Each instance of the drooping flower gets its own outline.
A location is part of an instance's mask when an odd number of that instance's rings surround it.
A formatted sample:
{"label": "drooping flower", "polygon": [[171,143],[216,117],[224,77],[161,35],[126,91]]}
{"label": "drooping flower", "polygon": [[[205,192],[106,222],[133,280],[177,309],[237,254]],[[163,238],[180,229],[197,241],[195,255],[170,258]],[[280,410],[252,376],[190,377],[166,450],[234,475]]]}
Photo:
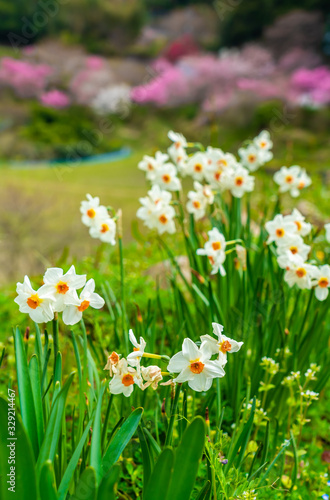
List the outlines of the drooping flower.
{"label": "drooping flower", "polygon": [[222,264],[223,264],[226,258],[225,250],[226,246],[226,241],[223,235],[217,228],[213,228],[212,230],[208,232],[209,240],[205,244],[203,249],[198,249],[196,253],[199,255],[203,255],[207,256],[212,266],[212,270],[211,274],[215,274],[219,271],[222,276],[226,276],[226,272]]}
{"label": "drooping flower", "polygon": [[126,359],[122,358],[119,362],[117,366],[117,370],[110,382],[109,387],[110,393],[115,394],[124,394],[125,397],[128,397],[132,394],[135,384],[140,385],[140,382],[138,374],[136,370],[128,365]]}
{"label": "drooping flower", "polygon": [[84,311],[90,307],[97,309],[101,309],[104,305],[105,302],[103,298],[95,292],[95,284],[94,279],[90,279],[86,284],[80,294],[77,305],[66,305],[63,312],[63,322],[67,325],[73,325],[79,322],[82,318]]}
{"label": "drooping flower", "polygon": [[55,300],[53,307],[56,312],[62,312],[67,305],[78,306],[80,305],[76,290],[82,288],[86,282],[86,275],[77,275],[73,264],[65,275],[62,268],[48,268],[43,278],[44,284],[43,289],[53,295]]}
{"label": "drooping flower", "polygon": [[127,357],[127,361],[129,365],[134,366],[138,366],[140,362],[140,360],[144,353],[146,345],[146,343],[142,336],[141,338],[140,336],[140,343],[138,343],[132,329],[130,329],[129,332],[129,339],[130,341],[133,345],[133,352],[128,355]]}
{"label": "drooping flower", "polygon": [[120,360],[120,355],[114,351],[108,357],[107,362],[104,368],[104,370],[109,370],[110,374],[111,378],[115,372],[116,374],[117,369],[118,368],[116,368]]}
{"label": "drooping flower", "polygon": [[288,238],[290,236],[296,232],[296,226],[294,222],[290,220],[285,219],[282,214],[277,214],[273,220],[266,223],[265,227],[269,235],[266,243],[269,244],[273,242],[280,245],[280,242],[285,242]]}
{"label": "drooping flower", "polygon": [[16,291],[18,295],[13,301],[18,304],[20,312],[24,313],[28,313],[32,320],[38,323],[42,323],[50,321],[54,318],[53,304],[55,301],[54,293],[43,286],[36,291],[32,287],[28,276],[25,276],[23,283],[17,283]]}
{"label": "drooping flower", "polygon": [[206,345],[212,352],[212,354],[217,354],[219,362],[223,367],[227,362],[227,353],[231,353],[239,351],[244,342],[238,342],[222,334],[224,327],[221,325],[216,323],[212,323],[213,328],[213,332],[217,337],[217,339],[209,335],[202,335],[201,338],[202,343],[201,348]]}
{"label": "drooping flower", "polygon": [[314,270],[312,282],[312,286],[315,286],[315,296],[319,301],[323,301],[327,299],[329,293],[330,283],[330,265],[324,265],[317,268],[317,266]]}
{"label": "drooping flower", "polygon": [[196,344],[191,339],[187,338],[183,340],[182,351],[179,352],[172,357],[167,368],[170,373],[180,373],[172,382],[182,383],[187,381],[190,388],[198,392],[206,391],[210,389],[213,378],[223,377],[225,373],[219,362],[210,360],[212,353],[208,346],[198,348]]}
{"label": "drooping flower", "polygon": [[96,223],[94,221],[108,217],[108,212],[106,207],[100,205],[99,197],[93,197],[89,194],[86,194],[87,200],[88,201],[84,200],[81,202],[80,211],[82,214],[82,223],[89,227]]}
{"label": "drooping flower", "polygon": [[89,232],[91,237],[100,239],[102,242],[109,243],[112,245],[116,245],[116,238],[115,240],[116,232],[116,224],[113,218],[112,219],[108,214],[107,217],[96,220],[94,224],[90,227]]}
{"label": "drooping flower", "polygon": [[146,367],[141,367],[141,373],[142,377],[145,382],[141,387],[142,390],[146,389],[149,385],[153,388],[152,389],[156,390],[158,386],[158,384],[163,378],[161,373],[161,369],[157,366],[153,365]]}

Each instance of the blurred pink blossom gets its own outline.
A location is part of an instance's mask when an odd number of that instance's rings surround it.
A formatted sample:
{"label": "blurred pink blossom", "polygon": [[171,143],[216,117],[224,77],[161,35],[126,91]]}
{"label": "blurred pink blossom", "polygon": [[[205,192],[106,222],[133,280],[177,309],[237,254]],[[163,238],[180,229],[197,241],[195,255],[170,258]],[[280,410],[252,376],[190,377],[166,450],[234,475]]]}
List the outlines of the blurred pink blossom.
{"label": "blurred pink blossom", "polygon": [[70,102],[70,100],[67,94],[56,89],[54,89],[42,94],[40,97],[40,102],[45,106],[60,109],[69,106]]}
{"label": "blurred pink blossom", "polygon": [[1,59],[0,70],[0,81],[3,85],[11,87],[19,96],[24,97],[38,96],[45,88],[48,82],[48,77],[52,74],[53,70],[50,66],[43,64],[35,64],[20,60],[5,57]]}

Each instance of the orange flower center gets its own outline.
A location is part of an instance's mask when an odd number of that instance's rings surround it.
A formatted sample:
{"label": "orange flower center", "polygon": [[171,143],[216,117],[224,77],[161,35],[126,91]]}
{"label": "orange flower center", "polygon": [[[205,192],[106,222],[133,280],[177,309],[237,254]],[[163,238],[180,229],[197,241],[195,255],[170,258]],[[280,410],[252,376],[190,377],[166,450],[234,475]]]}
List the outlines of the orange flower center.
{"label": "orange flower center", "polygon": [[162,176],[162,178],[165,183],[169,183],[171,179],[170,175],[166,174]]}
{"label": "orange flower center", "polygon": [[57,293],[61,294],[65,294],[69,291],[69,287],[66,282],[59,281],[56,286]]}
{"label": "orange flower center", "polygon": [[294,254],[298,253],[298,248],[296,246],[292,246],[291,248],[290,246],[290,250],[292,254]]}
{"label": "orange flower center", "polygon": [[35,295],[31,295],[27,300],[27,304],[30,308],[35,309],[42,303],[42,299],[39,298],[38,294],[33,294]]}
{"label": "orange flower center", "polygon": [[101,226],[100,232],[103,233],[105,233],[109,231],[109,226],[105,223],[104,222]]}
{"label": "orange flower center", "polygon": [[223,159],[219,159],[221,160],[218,160],[217,164],[220,166],[226,167],[227,165],[227,161]]}
{"label": "orange flower center", "polygon": [[86,310],[89,307],[90,303],[89,301],[85,300],[79,305],[81,306],[78,306],[78,311],[82,312]]}
{"label": "orange flower center", "polygon": [[159,220],[162,224],[166,224],[168,221],[168,219],[165,214],[163,214],[159,216]]}
{"label": "orange flower center", "polygon": [[87,216],[91,218],[94,218],[96,214],[95,210],[92,208],[91,208],[87,210]]}
{"label": "orange flower center", "polygon": [[201,205],[199,201],[195,200],[194,202],[193,200],[193,204],[194,208],[199,209]]}
{"label": "orange flower center", "polygon": [[328,287],[329,283],[329,280],[325,277],[321,277],[318,282],[318,286],[322,288],[324,288]]}
{"label": "orange flower center", "polygon": [[305,187],[305,183],[302,181],[300,181],[298,185],[298,189],[303,189]]}
{"label": "orange flower center", "polygon": [[291,175],[287,175],[285,179],[286,182],[288,183],[292,183],[293,181],[293,177]]}
{"label": "orange flower center", "polygon": [[205,365],[200,361],[198,360],[194,360],[196,361],[191,361],[190,365],[190,369],[193,373],[198,374],[200,374],[203,370]]}
{"label": "orange flower center", "polygon": [[229,341],[228,340],[224,340],[219,346],[219,350],[224,354],[229,351],[231,350],[231,345]]}
{"label": "orange flower center", "polygon": [[109,356],[111,363],[115,365],[116,364],[119,362],[119,356],[116,352],[112,352],[110,356]]}
{"label": "orange flower center", "polygon": [[155,170],[154,169],[154,168],[152,164],[150,163],[148,163],[147,167],[149,171]]}
{"label": "orange flower center", "polygon": [[256,156],[252,154],[251,153],[248,157],[249,162],[253,163],[254,161],[255,163],[256,157]]}
{"label": "orange flower center", "polygon": [[276,235],[279,237],[283,237],[285,233],[284,229],[280,228],[276,229]]}
{"label": "orange flower center", "polygon": [[214,177],[218,182],[220,178],[222,173],[221,171],[217,171],[216,173],[215,171]]}
{"label": "orange flower center", "polygon": [[221,249],[221,243],[218,241],[214,242],[213,241],[212,246],[213,250],[216,251]]}
{"label": "orange flower center", "polygon": [[299,278],[303,278],[307,273],[307,271],[303,268],[299,268],[296,270],[296,274]]}
{"label": "orange flower center", "polygon": [[235,182],[235,183],[237,186],[241,186],[243,183],[243,178],[241,177],[236,177]]}
{"label": "orange flower center", "polygon": [[203,169],[203,168],[201,164],[197,164],[194,166],[194,170],[197,172],[201,172]]}
{"label": "orange flower center", "polygon": [[302,227],[302,225],[300,221],[294,221],[297,227],[298,231],[300,231]]}
{"label": "orange flower center", "polygon": [[128,373],[122,377],[122,384],[126,387],[130,386],[130,385],[134,384],[134,379],[132,375]]}
{"label": "orange flower center", "polygon": [[268,144],[264,141],[261,141],[260,143],[260,147],[263,148]]}

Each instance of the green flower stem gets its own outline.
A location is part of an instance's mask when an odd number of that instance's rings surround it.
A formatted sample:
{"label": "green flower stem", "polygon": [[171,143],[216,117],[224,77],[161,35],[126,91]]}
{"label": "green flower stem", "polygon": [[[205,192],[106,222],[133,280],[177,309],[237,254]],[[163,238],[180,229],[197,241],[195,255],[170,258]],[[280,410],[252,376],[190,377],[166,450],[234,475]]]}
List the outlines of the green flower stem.
{"label": "green flower stem", "polygon": [[55,376],[55,372],[56,364],[57,354],[59,350],[59,334],[58,315],[56,311],[54,314],[54,318],[52,322],[53,330],[53,335],[54,355],[54,374]]}
{"label": "green flower stem", "polygon": [[124,271],[124,266],[123,249],[122,236],[120,233],[118,238],[119,250],[120,268],[121,290],[121,295],[122,317],[122,328],[125,345],[126,350],[127,354],[129,352],[129,348],[126,321],[126,315],[125,298],[125,294]]}
{"label": "green flower stem", "polygon": [[165,446],[170,446],[172,441],[172,438],[174,423],[176,415],[177,408],[182,384],[177,384],[172,410],[171,414],[165,442]]}

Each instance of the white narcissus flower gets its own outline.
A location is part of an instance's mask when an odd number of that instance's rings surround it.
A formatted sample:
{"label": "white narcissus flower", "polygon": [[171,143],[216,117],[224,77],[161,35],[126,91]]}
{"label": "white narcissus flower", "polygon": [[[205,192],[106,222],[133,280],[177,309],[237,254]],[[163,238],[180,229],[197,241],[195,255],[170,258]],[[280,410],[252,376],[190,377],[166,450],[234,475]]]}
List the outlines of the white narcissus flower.
{"label": "white narcissus flower", "polygon": [[192,176],[194,180],[201,181],[204,179],[206,171],[207,165],[207,158],[206,154],[201,152],[197,152],[190,157],[186,162],[185,173]]}
{"label": "white narcissus flower", "polygon": [[234,156],[230,153],[225,153],[220,149],[216,148],[208,147],[205,154],[207,158],[207,166],[205,175],[206,181],[210,184],[212,188],[223,190],[228,188],[228,181],[233,173],[239,166],[239,164]]}
{"label": "white narcissus flower", "polygon": [[175,166],[171,163],[165,163],[156,170],[155,176],[152,183],[159,185],[162,189],[170,191],[181,191],[181,181],[177,176],[177,172]]}
{"label": "white narcissus flower", "polygon": [[160,235],[166,232],[172,234],[176,231],[174,219],[176,214],[174,208],[169,204],[172,198],[171,193],[160,189],[159,185],[154,185],[150,191],[148,191],[148,196],[139,200],[142,205],[137,212],[137,217],[140,218],[149,229],[156,229]]}
{"label": "white narcissus flower", "polygon": [[29,314],[32,320],[38,323],[42,323],[50,321],[54,318],[53,304],[55,301],[54,293],[43,286],[36,291],[32,287],[28,276],[25,275],[23,283],[17,283],[16,291],[18,295],[13,301],[18,304],[20,312]]}
{"label": "white narcissus flower", "polygon": [[142,390],[146,389],[149,385],[153,388],[152,389],[156,390],[158,386],[158,384],[163,378],[161,373],[161,369],[157,366],[153,365],[146,367],[141,367],[141,373],[142,377],[145,382],[141,387]]}
{"label": "white narcissus flower", "polygon": [[208,232],[209,240],[205,244],[203,249],[198,249],[196,253],[199,255],[203,255],[207,256],[212,266],[212,270],[211,274],[215,274],[219,271],[222,276],[226,276],[226,272],[222,264],[223,264],[226,258],[225,250],[226,246],[226,242],[223,235],[217,228],[213,228],[212,230]]}
{"label": "white narcissus flower", "polygon": [[301,214],[299,210],[295,208],[290,215],[285,216],[284,219],[286,221],[294,222],[296,226],[296,228],[295,232],[299,235],[303,237],[307,235],[311,232],[312,228],[312,224],[305,222],[305,217]]}
{"label": "white narcissus flower", "polygon": [[221,325],[216,323],[212,323],[213,328],[213,332],[217,337],[217,339],[209,335],[202,335],[201,338],[202,343],[200,347],[207,346],[211,350],[212,354],[217,354],[220,364],[224,366],[227,362],[227,353],[231,353],[239,351],[244,342],[238,342],[222,334],[224,327]]}
{"label": "white narcissus flower", "polygon": [[188,201],[186,206],[188,212],[194,215],[195,220],[201,219],[205,214],[206,206],[212,204],[214,201],[214,195],[209,185],[204,186],[195,180],[194,185],[195,191],[188,191]]}
{"label": "white narcissus flower", "polygon": [[146,345],[146,343],[142,336],[141,338],[140,336],[140,343],[138,343],[132,329],[130,329],[129,332],[129,339],[133,346],[134,346],[133,351],[135,352],[130,353],[127,357],[127,362],[132,366],[138,366],[140,362],[140,360],[144,353]]}
{"label": "white narcissus flower", "polygon": [[185,137],[180,133],[177,133],[173,131],[169,131],[168,134],[168,138],[173,142],[173,146],[178,149],[187,147],[187,141]]}
{"label": "white narcissus flower", "polygon": [[92,226],[95,222],[97,220],[101,218],[105,218],[109,215],[106,207],[100,205],[99,197],[93,197],[89,194],[86,194],[87,200],[81,201],[80,211],[82,214],[82,222],[88,227]]}
{"label": "white narcissus flower", "polygon": [[113,374],[117,372],[117,368],[116,368],[120,360],[120,355],[114,351],[108,357],[107,362],[104,368],[104,370],[109,370],[111,378],[113,375]]}
{"label": "white narcissus flower", "polygon": [[326,233],[325,236],[326,241],[330,243],[330,223],[328,223],[324,225],[325,233]]}
{"label": "white narcissus flower", "polygon": [[107,216],[106,218],[98,220],[90,229],[89,232],[91,237],[100,239],[102,242],[109,243],[112,245],[116,245],[116,238],[115,240],[116,232],[116,224],[113,218]]}
{"label": "white narcissus flower", "polygon": [[265,151],[269,151],[273,146],[273,142],[271,141],[269,132],[266,130],[264,130],[260,132],[260,134],[253,139],[254,144],[261,150]]}
{"label": "white narcissus flower", "polygon": [[287,270],[284,276],[284,279],[288,284],[291,288],[295,284],[301,289],[309,289],[312,287],[312,283],[311,279],[315,272],[315,266],[304,262],[304,260],[299,256],[291,254],[290,258],[289,256]]}
{"label": "white narcissus flower", "polygon": [[233,173],[230,177],[228,184],[228,188],[231,192],[234,197],[240,198],[247,192],[252,192],[254,188],[254,184],[255,180],[254,177],[249,175],[249,171],[245,168],[240,165]]}
{"label": "white narcissus flower", "polygon": [[315,286],[315,294],[316,298],[320,301],[324,301],[328,297],[330,284],[330,265],[323,265],[318,268],[316,267],[314,271],[312,282],[312,286]]}
{"label": "white narcissus flower", "polygon": [[279,191],[282,193],[289,191],[292,197],[298,197],[302,189],[309,186],[312,182],[310,178],[306,173],[300,166],[295,165],[288,168],[284,166],[277,172],[274,175],[274,181],[280,186]]}
{"label": "white narcissus flower", "polygon": [[212,384],[212,379],[222,377],[226,374],[219,362],[210,360],[212,353],[208,346],[199,348],[191,339],[187,338],[183,340],[182,350],[173,356],[170,360],[167,370],[172,373],[180,373],[172,382],[182,383],[187,381],[190,388],[198,392],[206,391],[209,390]]}
{"label": "white narcissus flower", "polygon": [[44,284],[43,288],[49,293],[54,295],[55,300],[53,307],[56,312],[62,312],[66,305],[80,305],[76,290],[82,288],[86,282],[86,275],[77,275],[74,266],[72,265],[66,274],[63,273],[63,269],[59,268],[48,268],[43,277]]}
{"label": "white narcissus flower", "polygon": [[296,226],[294,222],[290,220],[285,219],[282,214],[277,214],[273,220],[266,223],[265,227],[269,235],[269,236],[266,242],[268,244],[274,242],[278,244],[287,240],[290,235],[295,234],[296,230]]}
{"label": "white narcissus flower", "polygon": [[305,244],[302,238],[297,234],[291,234],[293,235],[288,235],[286,239],[279,241],[278,245],[277,250],[278,255],[286,254],[287,251],[291,252],[294,255],[298,255],[302,257],[305,262],[311,249],[311,247]]}
{"label": "white narcissus flower", "polygon": [[105,302],[101,296],[94,292],[95,288],[95,284],[94,279],[90,279],[86,284],[80,294],[77,305],[67,305],[64,310],[62,318],[64,323],[67,325],[73,325],[79,322],[82,318],[83,313],[87,308],[91,307],[95,309],[99,309],[103,307]]}
{"label": "white narcissus flower", "polygon": [[156,170],[166,162],[169,158],[169,156],[159,151],[157,151],[155,155],[155,157],[153,157],[146,155],[143,158],[138,164],[138,168],[141,170],[146,172],[146,178],[151,181],[154,179]]}
{"label": "white narcissus flower", "polygon": [[261,166],[272,159],[273,155],[270,151],[260,149],[260,148],[253,144],[251,144],[245,148],[240,148],[238,151],[241,161],[242,165],[252,172],[257,170]]}
{"label": "white narcissus flower", "polygon": [[137,371],[133,368],[128,366],[126,358],[122,358],[119,362],[117,366],[117,370],[115,374],[109,384],[110,393],[115,394],[124,394],[125,397],[129,397],[132,393],[134,388],[134,384],[140,385],[139,377]]}

